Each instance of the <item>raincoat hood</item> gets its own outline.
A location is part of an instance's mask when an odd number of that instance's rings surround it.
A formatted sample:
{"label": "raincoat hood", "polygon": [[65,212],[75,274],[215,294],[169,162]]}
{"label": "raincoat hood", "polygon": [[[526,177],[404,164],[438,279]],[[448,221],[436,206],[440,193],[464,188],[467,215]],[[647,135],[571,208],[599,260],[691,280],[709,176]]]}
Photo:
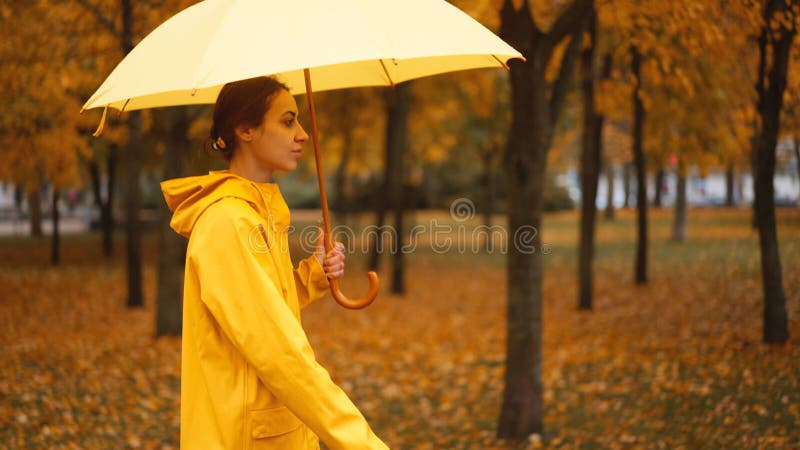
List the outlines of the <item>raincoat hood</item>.
{"label": "raincoat hood", "polygon": [[197,221],[207,208],[223,198],[232,197],[242,199],[248,203],[264,217],[271,217],[278,228],[282,230],[289,226],[290,220],[288,208],[282,198],[277,184],[269,183],[256,183],[226,171],[213,171],[206,175],[181,178],[168,180],[161,183],[161,188],[168,206],[173,215],[170,225],[176,232],[185,237],[189,237]]}

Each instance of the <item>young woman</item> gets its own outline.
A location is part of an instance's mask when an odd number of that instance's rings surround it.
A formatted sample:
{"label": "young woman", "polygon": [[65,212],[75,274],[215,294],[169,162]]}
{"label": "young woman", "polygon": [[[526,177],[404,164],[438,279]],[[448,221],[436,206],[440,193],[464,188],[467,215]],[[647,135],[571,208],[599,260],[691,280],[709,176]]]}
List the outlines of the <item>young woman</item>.
{"label": "young woman", "polygon": [[317,362],[300,322],[300,309],[324,295],[328,287],[327,277],[341,277],[345,268],[341,244],[326,255],[320,244],[318,251],[294,268],[288,250],[289,210],[276,184],[270,184],[273,171],[294,171],[308,136],[297,120],[298,108],[287,87],[271,77],[261,77],[225,84],[215,105],[211,134],[212,146],[229,161],[229,170],[163,182],[161,187],[173,215],[171,226],[177,232],[189,238],[185,271],[181,387],[181,448],[185,450],[281,449],[318,449],[320,437],[330,449],[386,449],[386,445],[375,435],[360,412]]}

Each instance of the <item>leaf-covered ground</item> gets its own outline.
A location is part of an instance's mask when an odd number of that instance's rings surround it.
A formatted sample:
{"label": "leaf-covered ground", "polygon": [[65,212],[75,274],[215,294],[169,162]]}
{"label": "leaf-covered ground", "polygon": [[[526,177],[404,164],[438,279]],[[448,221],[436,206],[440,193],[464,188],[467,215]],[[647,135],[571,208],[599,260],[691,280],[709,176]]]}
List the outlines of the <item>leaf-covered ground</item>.
{"label": "leaf-covered ground", "polygon": [[[762,306],[757,240],[746,210],[690,210],[689,241],[683,244],[669,243],[670,211],[654,211],[651,217],[650,281],[645,287],[632,284],[635,233],[633,215],[623,211],[614,222],[599,222],[594,312],[576,311],[575,259],[577,230],[575,212],[546,217],[543,241],[547,244],[544,317],[545,434],[541,444],[500,442],[493,437],[503,388],[505,321],[505,279],[502,255],[441,254],[422,248],[408,257],[407,296],[382,295],[372,307],[359,312],[346,311],[327,299],[305,311],[303,320],[318,357],[366,415],[380,436],[394,449],[522,449],[529,448],[624,449],[800,449],[800,263],[800,210],[779,210],[779,235],[792,342],[784,346],[768,346],[760,343]],[[177,448],[180,339],[153,337],[156,245],[146,239],[145,266],[146,309],[131,311],[124,307],[126,280],[121,258],[104,261],[94,236],[76,236],[65,239],[62,268],[47,267],[49,249],[45,240],[2,238],[0,259],[0,448],[63,449]],[[344,292],[361,293],[364,283],[356,257],[349,269]],[[418,223],[429,218],[423,214],[415,215]]]}

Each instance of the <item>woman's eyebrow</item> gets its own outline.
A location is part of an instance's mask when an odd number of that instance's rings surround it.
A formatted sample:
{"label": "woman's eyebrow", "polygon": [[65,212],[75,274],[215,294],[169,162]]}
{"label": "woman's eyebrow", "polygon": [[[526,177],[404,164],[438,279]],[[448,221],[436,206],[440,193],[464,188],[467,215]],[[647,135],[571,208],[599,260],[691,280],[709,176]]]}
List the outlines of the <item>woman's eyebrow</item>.
{"label": "woman's eyebrow", "polygon": [[285,112],[284,115],[288,114],[292,114],[291,115],[293,118],[297,116],[297,112],[290,110],[289,110]]}

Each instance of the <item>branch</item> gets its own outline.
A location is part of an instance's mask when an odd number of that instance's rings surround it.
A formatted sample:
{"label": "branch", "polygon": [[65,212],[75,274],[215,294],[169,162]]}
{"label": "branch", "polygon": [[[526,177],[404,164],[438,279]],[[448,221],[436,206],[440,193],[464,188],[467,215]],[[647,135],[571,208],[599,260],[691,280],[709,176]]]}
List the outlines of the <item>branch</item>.
{"label": "branch", "polygon": [[611,77],[613,61],[613,57],[610,51],[604,55],[603,59],[603,63],[601,73],[601,80],[609,80]]}
{"label": "branch", "polygon": [[552,90],[550,102],[550,122],[552,126],[555,126],[561,111],[569,84],[571,83],[572,75],[574,71],[575,62],[579,53],[583,32],[586,26],[587,21],[585,19],[575,30],[572,35],[562,58],[558,76],[555,81]]}
{"label": "branch", "polygon": [[96,20],[102,27],[106,29],[114,36],[118,36],[119,32],[116,28],[114,21],[108,17],[104,15],[97,5],[93,5],[87,0],[76,0],[78,4],[82,6],[86,10],[94,16]]}
{"label": "branch", "polygon": [[546,41],[545,46],[548,52],[569,34],[573,33],[576,28],[583,28],[583,22],[594,3],[594,0],[574,0],[560,16],[556,20],[550,30],[545,36]]}
{"label": "branch", "polygon": [[512,0],[505,0],[500,13],[501,22],[500,31],[500,37],[521,53],[529,60],[534,56],[531,53],[533,36],[540,34],[540,32],[532,18],[528,2],[529,1],[525,0],[521,8],[518,11],[514,6]]}

